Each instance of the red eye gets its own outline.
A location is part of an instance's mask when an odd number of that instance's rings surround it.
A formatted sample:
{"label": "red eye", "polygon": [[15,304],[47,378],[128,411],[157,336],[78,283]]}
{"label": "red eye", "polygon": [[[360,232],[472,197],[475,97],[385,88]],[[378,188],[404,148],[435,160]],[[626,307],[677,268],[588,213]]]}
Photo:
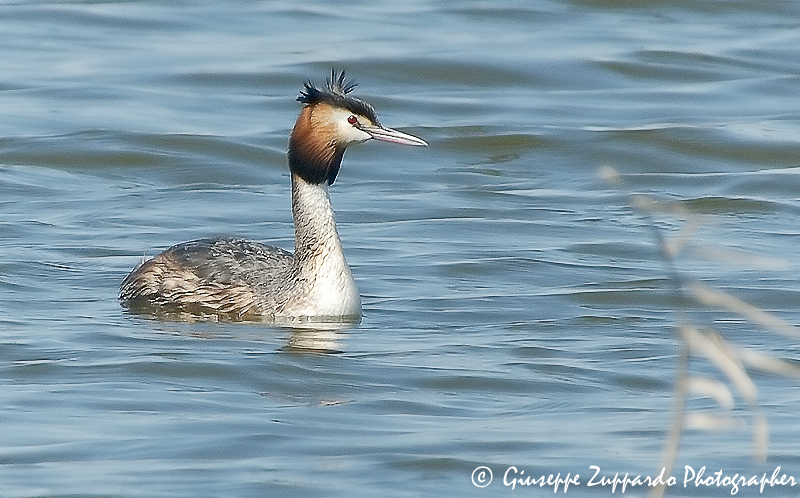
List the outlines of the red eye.
{"label": "red eye", "polygon": [[355,125],[358,123],[358,119],[354,115],[350,115],[347,120],[349,124],[354,125]]}

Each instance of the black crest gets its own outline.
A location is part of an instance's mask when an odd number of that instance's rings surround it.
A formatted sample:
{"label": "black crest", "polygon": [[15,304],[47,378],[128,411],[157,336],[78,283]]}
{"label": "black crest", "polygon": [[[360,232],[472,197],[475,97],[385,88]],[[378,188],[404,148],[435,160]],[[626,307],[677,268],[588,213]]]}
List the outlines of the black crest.
{"label": "black crest", "polygon": [[323,103],[346,109],[356,114],[369,118],[374,124],[379,125],[373,106],[357,98],[348,95],[356,87],[356,83],[348,82],[345,81],[345,72],[338,73],[333,68],[330,78],[326,80],[326,88],[320,88],[314,85],[310,80],[305,83],[305,87],[297,98],[298,101],[308,106]]}

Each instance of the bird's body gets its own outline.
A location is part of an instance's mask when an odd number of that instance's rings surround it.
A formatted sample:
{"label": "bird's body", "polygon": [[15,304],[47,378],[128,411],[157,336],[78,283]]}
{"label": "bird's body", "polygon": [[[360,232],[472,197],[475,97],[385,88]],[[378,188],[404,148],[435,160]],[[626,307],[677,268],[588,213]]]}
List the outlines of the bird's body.
{"label": "bird's body", "polygon": [[292,185],[292,209],[295,226],[295,252],[291,253],[279,248],[235,238],[205,239],[178,244],[136,267],[123,281],[120,287],[120,301],[128,307],[154,307],[159,310],[238,319],[357,321],[361,313],[360,296],[343,251],[327,189],[335,181],[346,146],[373,138],[408,145],[427,145],[421,139],[381,126],[369,104],[347,95],[354,87],[344,83],[344,75],[333,72],[326,88],[320,89],[308,83],[298,99],[304,104],[291,135],[288,154]]}

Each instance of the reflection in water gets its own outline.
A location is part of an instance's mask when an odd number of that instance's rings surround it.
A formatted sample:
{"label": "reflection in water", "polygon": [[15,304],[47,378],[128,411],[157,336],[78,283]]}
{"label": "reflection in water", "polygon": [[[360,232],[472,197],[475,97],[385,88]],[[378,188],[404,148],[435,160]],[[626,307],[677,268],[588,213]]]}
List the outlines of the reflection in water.
{"label": "reflection in water", "polygon": [[271,323],[290,332],[286,345],[280,349],[284,351],[330,353],[342,352],[341,343],[346,331],[356,326],[360,321],[360,316],[352,315],[350,316],[324,317],[313,317],[273,319]]}
{"label": "reflection in water", "polygon": [[319,324],[320,328],[307,327],[301,328],[290,328],[291,332],[284,347],[280,349],[289,352],[337,353],[342,351],[341,344],[346,335],[345,331],[353,326],[352,324],[344,324],[338,329],[333,327],[332,324]]}
{"label": "reflection in water", "polygon": [[[124,310],[128,314],[146,319],[169,323],[177,326],[182,323],[219,323],[261,325],[275,329],[289,331],[289,336],[281,351],[329,353],[342,352],[341,343],[347,331],[361,322],[359,316],[339,317],[308,317],[301,319],[287,319],[278,321],[270,317],[265,317],[245,319],[240,317],[206,313],[192,313],[180,311],[165,311],[162,307],[149,307]],[[193,327],[188,334],[196,337],[215,338],[231,335],[232,330],[237,330],[236,337],[252,339],[252,328],[234,329],[227,327],[224,332],[220,331],[205,330],[201,332]],[[180,331],[172,331],[182,335]]]}

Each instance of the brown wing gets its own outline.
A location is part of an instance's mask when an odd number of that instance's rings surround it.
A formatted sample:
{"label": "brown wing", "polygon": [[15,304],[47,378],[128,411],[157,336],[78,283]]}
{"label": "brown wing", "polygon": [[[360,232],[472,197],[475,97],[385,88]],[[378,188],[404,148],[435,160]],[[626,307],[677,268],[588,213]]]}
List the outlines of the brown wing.
{"label": "brown wing", "polygon": [[202,239],[176,245],[136,267],[123,281],[120,287],[120,299],[127,307],[136,308],[154,306],[169,311],[180,311],[200,314],[215,313],[240,317],[269,314],[277,307],[276,297],[291,275],[293,259],[291,253],[281,249],[239,239]]}

